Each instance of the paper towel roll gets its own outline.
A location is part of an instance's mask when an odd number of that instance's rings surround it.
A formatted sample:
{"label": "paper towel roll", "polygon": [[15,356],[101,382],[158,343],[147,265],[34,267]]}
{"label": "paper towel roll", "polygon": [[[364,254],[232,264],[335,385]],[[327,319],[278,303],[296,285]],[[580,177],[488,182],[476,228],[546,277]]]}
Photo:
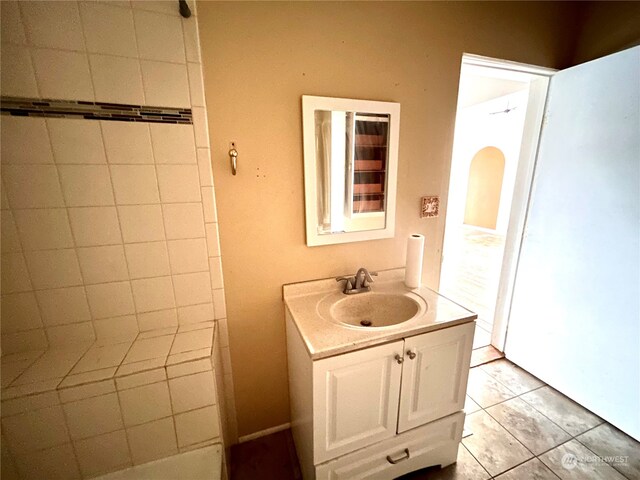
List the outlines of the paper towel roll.
{"label": "paper towel roll", "polygon": [[420,234],[411,234],[407,240],[407,245],[405,269],[405,285],[410,288],[417,288],[421,285],[424,245],[425,237]]}

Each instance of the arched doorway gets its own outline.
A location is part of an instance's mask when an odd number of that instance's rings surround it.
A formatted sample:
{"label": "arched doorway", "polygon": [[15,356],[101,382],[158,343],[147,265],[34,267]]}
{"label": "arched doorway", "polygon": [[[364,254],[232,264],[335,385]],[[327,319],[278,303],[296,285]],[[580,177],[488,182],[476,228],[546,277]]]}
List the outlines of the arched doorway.
{"label": "arched doorway", "polygon": [[474,156],[470,164],[464,220],[465,224],[496,230],[505,165],[505,157],[500,149],[490,146],[479,150]]}

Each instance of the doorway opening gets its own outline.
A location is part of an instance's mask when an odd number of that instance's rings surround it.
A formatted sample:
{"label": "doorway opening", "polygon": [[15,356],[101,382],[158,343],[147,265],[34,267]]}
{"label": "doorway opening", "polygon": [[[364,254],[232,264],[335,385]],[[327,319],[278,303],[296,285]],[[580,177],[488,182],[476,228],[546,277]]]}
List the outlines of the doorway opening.
{"label": "doorway opening", "polygon": [[446,296],[478,314],[473,349],[492,346],[500,352],[504,350],[511,296],[524,225],[549,78],[554,70],[464,54],[462,62],[450,177],[440,283],[440,291]]}

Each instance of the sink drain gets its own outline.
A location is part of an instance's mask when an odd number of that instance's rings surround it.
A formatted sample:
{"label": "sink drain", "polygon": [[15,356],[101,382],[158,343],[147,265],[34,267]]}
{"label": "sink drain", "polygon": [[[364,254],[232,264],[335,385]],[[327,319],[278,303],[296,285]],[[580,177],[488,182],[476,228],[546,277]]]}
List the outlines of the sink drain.
{"label": "sink drain", "polygon": [[361,326],[368,327],[372,326],[372,321],[368,320],[361,320],[360,323]]}

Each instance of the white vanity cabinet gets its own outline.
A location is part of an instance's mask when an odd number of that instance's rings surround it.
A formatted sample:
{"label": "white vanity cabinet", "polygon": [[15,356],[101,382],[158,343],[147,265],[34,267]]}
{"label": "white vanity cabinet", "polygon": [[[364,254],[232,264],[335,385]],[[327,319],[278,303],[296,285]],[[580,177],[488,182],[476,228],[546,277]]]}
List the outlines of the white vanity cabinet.
{"label": "white vanity cabinet", "polygon": [[305,480],[314,479],[391,479],[417,469],[439,464],[444,466],[455,462],[464,422],[463,406],[465,399],[474,327],[474,321],[318,360],[312,360],[287,309],[287,336],[292,425],[292,431]]}

